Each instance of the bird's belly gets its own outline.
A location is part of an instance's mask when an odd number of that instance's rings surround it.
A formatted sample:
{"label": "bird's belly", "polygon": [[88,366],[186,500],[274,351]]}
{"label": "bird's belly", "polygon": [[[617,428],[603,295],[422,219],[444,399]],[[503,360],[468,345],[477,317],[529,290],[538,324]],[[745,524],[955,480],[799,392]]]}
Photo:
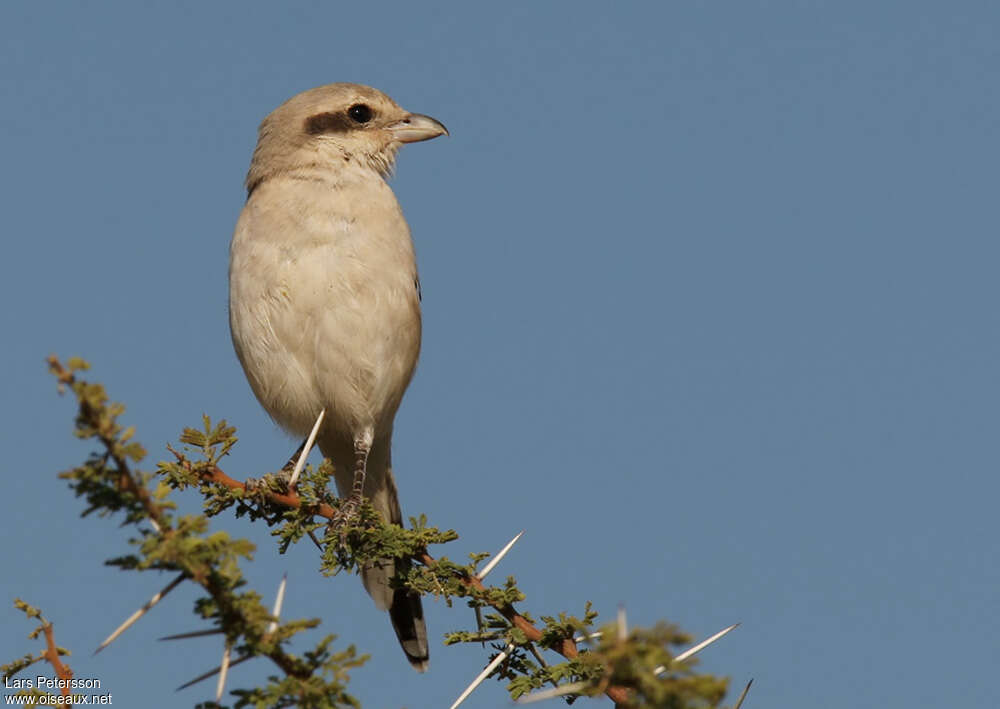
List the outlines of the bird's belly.
{"label": "bird's belly", "polygon": [[348,257],[327,247],[306,253],[270,255],[261,262],[281,265],[277,268],[254,269],[251,258],[241,260],[234,250],[234,265],[244,261],[243,268],[234,267],[231,273],[231,325],[234,344],[257,398],[279,426],[301,436],[311,428],[321,408],[327,411],[327,423],[342,431],[358,431],[370,427],[376,435],[391,428],[393,418],[414,371],[419,353],[421,329],[419,305],[412,260],[367,260],[353,253]]}
{"label": "bird's belly", "polygon": [[341,421],[340,430],[357,430],[371,426],[375,432],[388,431],[416,366],[420,345],[421,326],[418,302],[395,284],[370,282],[363,296],[349,299],[326,310],[321,316],[322,323],[312,344],[314,385],[321,395],[328,414]]}

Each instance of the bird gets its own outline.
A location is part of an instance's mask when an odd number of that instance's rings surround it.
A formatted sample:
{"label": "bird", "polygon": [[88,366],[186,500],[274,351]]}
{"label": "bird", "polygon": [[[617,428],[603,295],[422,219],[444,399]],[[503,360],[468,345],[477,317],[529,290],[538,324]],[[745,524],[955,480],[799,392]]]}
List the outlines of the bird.
{"label": "bird", "polygon": [[[229,283],[229,320],[234,349],[257,400],[279,426],[297,437],[309,433],[321,410],[327,413],[316,440],[324,457],[332,461],[342,517],[356,514],[363,494],[387,523],[402,525],[402,515],[391,464],[391,442],[395,415],[415,370],[421,343],[421,292],[411,232],[389,183],[400,146],[449,134],[444,125],[434,118],[405,110],[383,92],[360,84],[336,83],[305,90],[282,103],[261,122],[245,185],[248,197],[238,218],[230,246]],[[397,569],[409,566],[409,559],[387,559],[361,569],[363,585],[379,609],[388,611],[399,643],[411,665],[420,673],[428,669],[429,651],[420,595],[389,584]]]}

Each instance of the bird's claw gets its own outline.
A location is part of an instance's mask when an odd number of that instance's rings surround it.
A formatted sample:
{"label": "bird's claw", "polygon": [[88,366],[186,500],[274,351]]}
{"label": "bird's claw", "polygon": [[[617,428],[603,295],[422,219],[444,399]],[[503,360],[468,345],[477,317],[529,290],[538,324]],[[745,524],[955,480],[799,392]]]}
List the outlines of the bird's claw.
{"label": "bird's claw", "polygon": [[346,543],[348,530],[360,522],[360,506],[361,500],[356,498],[352,495],[342,503],[330,521],[328,527],[328,531],[338,533],[341,546]]}

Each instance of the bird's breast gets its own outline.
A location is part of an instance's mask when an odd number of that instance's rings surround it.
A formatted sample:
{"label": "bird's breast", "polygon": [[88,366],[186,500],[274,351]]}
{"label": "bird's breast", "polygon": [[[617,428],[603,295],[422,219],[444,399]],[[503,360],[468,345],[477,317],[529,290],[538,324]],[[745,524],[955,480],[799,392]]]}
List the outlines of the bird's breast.
{"label": "bird's breast", "polygon": [[388,428],[414,371],[420,347],[421,328],[416,266],[410,232],[389,188],[347,189],[334,193],[315,184],[262,184],[244,207],[232,244],[230,282],[231,316],[234,344],[257,396],[278,423],[298,434],[309,429],[321,407],[342,426]]}

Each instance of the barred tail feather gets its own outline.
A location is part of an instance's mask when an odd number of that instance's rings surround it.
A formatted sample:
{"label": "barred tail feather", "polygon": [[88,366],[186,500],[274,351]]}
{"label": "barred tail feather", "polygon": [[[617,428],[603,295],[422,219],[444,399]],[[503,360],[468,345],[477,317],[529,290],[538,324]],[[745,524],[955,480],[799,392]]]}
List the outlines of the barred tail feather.
{"label": "barred tail feather", "polygon": [[[408,559],[384,559],[361,570],[361,577],[365,588],[379,609],[388,612],[399,643],[411,665],[419,672],[425,672],[429,663],[429,649],[422,605],[419,594],[405,589],[393,589],[390,584],[398,569],[407,570],[412,562]],[[401,525],[403,520],[394,479],[389,463],[387,451],[373,449],[369,457],[364,492],[376,510],[390,523]],[[338,490],[342,496],[350,494],[354,482],[351,464],[343,464],[324,446],[324,455],[333,459]]]}

